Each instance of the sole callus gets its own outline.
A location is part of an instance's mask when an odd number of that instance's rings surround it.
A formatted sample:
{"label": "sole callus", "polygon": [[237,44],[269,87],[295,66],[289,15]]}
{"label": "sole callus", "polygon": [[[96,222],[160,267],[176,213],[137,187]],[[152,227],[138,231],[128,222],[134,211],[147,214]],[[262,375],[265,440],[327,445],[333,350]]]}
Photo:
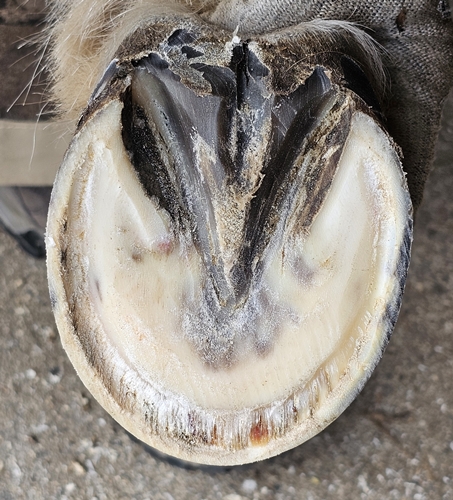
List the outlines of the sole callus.
{"label": "sole callus", "polygon": [[[238,37],[182,19],[166,23],[156,21],[148,39],[144,28],[126,41],[95,92],[59,171],[52,198],[47,236],[49,284],[53,306],[63,344],[84,383],[112,416],[137,437],[160,450],[186,460],[216,465],[239,464],[268,458],[304,442],[337,418],[362,388],[377,363],[397,320],[409,259],[412,223],[410,198],[396,148],[367,102],[343,83],[346,79],[339,41],[329,57],[325,49],[316,61],[308,35],[300,35],[304,41],[279,35],[243,42]],[[371,73],[356,54],[355,66],[362,83]],[[294,59],[309,61],[295,66]]]}

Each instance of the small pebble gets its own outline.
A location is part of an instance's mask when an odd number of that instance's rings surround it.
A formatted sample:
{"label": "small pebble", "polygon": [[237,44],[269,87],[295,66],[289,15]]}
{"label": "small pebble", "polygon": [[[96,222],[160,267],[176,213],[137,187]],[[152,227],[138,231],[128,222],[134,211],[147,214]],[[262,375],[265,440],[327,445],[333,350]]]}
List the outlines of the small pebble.
{"label": "small pebble", "polygon": [[49,326],[45,326],[40,330],[40,334],[46,338],[46,339],[51,340],[57,337],[53,328]]}
{"label": "small pebble", "polygon": [[257,488],[257,483],[255,480],[251,479],[247,479],[243,481],[242,485],[242,489],[247,493],[253,493]]}
{"label": "small pebble", "polygon": [[49,426],[47,424],[44,423],[34,426],[31,427],[33,434],[38,435],[42,433],[47,431],[49,428]]}
{"label": "small pebble", "polygon": [[25,373],[27,379],[31,380],[35,378],[36,376],[36,371],[32,369],[27,369]]}
{"label": "small pebble", "polygon": [[10,467],[10,471],[12,476],[17,479],[18,478],[20,478],[22,474],[22,471],[15,461],[13,461]]}
{"label": "small pebble", "polygon": [[62,377],[62,372],[60,368],[58,367],[52,368],[49,372],[48,378],[50,383],[55,385],[56,384],[60,382]]}
{"label": "small pebble", "polygon": [[14,337],[18,339],[23,338],[24,336],[24,330],[22,329],[18,329],[14,331]]}
{"label": "small pebble", "polygon": [[73,461],[70,466],[71,470],[75,473],[76,476],[81,476],[85,474],[85,470],[83,466],[77,461]]}
{"label": "small pebble", "polygon": [[65,487],[65,492],[66,494],[70,494],[75,491],[76,487],[77,486],[73,483],[68,483]]}

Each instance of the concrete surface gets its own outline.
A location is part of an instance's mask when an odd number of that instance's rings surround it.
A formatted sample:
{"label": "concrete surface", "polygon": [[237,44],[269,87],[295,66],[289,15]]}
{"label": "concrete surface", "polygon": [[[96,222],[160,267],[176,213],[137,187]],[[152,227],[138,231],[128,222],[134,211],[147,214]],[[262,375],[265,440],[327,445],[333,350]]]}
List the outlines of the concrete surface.
{"label": "concrete surface", "polygon": [[135,441],[103,411],[79,380],[60,345],[48,298],[44,262],[36,261],[22,253],[6,235],[0,233],[0,500],[33,499],[150,499],[154,500],[215,499],[233,500],[250,499],[453,499],[453,174],[448,161],[444,161],[432,175],[417,220],[413,257],[402,310],[396,330],[385,355],[363,392],[345,413],[324,432],[305,444],[271,460],[249,466],[226,469],[185,467],[157,456]]}

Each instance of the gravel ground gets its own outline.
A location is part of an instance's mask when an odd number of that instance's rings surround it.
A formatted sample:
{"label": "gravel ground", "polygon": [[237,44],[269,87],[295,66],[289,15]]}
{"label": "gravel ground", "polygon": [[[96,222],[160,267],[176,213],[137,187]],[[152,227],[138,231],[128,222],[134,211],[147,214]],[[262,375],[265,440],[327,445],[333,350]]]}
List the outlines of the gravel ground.
{"label": "gravel ground", "polygon": [[184,466],[161,457],[134,440],[104,412],[78,379],[61,346],[50,309],[45,276],[45,264],[25,256],[5,234],[0,236],[0,500],[33,499],[130,499],[175,500],[218,499],[231,500],[254,499],[453,499],[453,174],[449,162],[440,162],[429,181],[424,203],[417,217],[413,257],[403,307],[395,333],[382,361],[362,393],[346,412],[325,431],[305,444],[276,458],[249,466],[219,469]]}

